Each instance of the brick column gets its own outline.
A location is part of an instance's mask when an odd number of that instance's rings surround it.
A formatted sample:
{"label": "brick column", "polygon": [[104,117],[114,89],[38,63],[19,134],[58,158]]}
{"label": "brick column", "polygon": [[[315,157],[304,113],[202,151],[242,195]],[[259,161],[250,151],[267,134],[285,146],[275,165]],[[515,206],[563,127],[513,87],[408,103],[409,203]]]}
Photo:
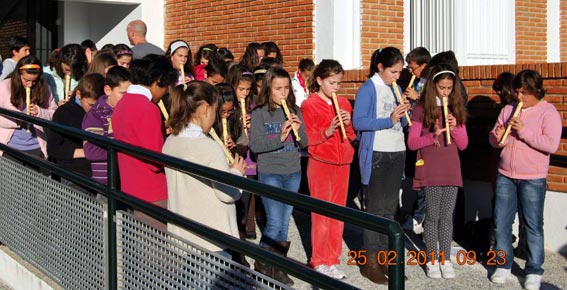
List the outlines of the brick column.
{"label": "brick column", "polygon": [[545,62],[547,59],[547,5],[546,1],[520,0],[516,0],[516,63],[526,63]]}
{"label": "brick column", "polygon": [[361,0],[362,6],[361,13],[362,20],[361,43],[361,53],[363,66],[368,72],[368,67],[370,63],[370,57],[375,50],[382,47],[391,46],[403,49],[404,23],[404,1],[386,0]]}

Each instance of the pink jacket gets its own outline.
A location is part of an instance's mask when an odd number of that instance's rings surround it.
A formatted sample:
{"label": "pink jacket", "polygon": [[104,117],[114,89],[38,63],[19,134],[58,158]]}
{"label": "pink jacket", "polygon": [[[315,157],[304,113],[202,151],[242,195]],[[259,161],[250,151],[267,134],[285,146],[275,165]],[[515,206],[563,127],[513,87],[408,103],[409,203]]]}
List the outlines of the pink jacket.
{"label": "pink jacket", "polygon": [[[13,120],[0,115],[0,143],[7,144],[11,138],[15,130],[21,126]],[[16,111],[21,111],[14,106],[13,106],[10,100],[11,96],[11,79],[6,79],[0,82],[0,107],[6,109]],[[57,107],[51,92],[47,85],[49,92],[49,97],[48,106],[39,109],[39,118],[51,120],[54,112]],[[38,126],[33,126],[35,127],[40,147],[46,159],[47,158],[46,141],[46,137],[42,127]],[[2,155],[3,151],[0,151],[0,155]]]}
{"label": "pink jacket", "polygon": [[[413,124],[410,128],[407,144],[409,149],[418,151],[417,158],[420,162],[416,162],[414,179],[413,180],[413,190],[419,190],[424,187],[439,186],[451,186],[462,187],[463,185],[461,170],[461,165],[459,155],[459,151],[465,150],[468,145],[468,136],[465,124],[456,126],[453,130],[448,131],[452,140],[451,144],[446,144],[446,133],[441,134],[436,137],[430,131],[429,126],[424,126],[425,112],[422,105],[418,104],[413,108],[412,120]],[[438,105],[437,109],[440,117],[436,120],[437,126],[443,128],[442,119],[443,118],[442,107]],[[435,145],[437,139],[439,146]]]}
{"label": "pink jacket", "polygon": [[496,148],[503,148],[501,153],[498,172],[510,178],[517,179],[533,179],[546,178],[548,173],[549,166],[550,154],[555,152],[558,148],[560,143],[562,127],[562,123],[560,115],[554,106],[543,99],[534,106],[527,109],[521,110],[519,116],[523,123],[523,128],[517,132],[513,129],[502,147],[494,134],[494,130],[499,125],[505,127],[513,112],[515,105],[507,105],[501,111],[494,129],[489,136],[491,145]]}

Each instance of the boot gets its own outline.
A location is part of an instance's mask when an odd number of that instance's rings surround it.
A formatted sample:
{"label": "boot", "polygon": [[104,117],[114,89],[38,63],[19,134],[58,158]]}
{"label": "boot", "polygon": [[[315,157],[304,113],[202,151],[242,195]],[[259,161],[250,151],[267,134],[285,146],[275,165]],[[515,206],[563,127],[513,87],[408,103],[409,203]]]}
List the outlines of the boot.
{"label": "boot", "polygon": [[246,235],[246,239],[256,239],[257,237],[256,233],[255,214],[255,195],[252,193],[250,193],[251,196],[245,217],[246,217],[245,221]]}
{"label": "boot", "polygon": [[[276,276],[272,277],[288,286],[293,286],[294,284],[293,280],[288,276],[288,274],[276,268],[274,268],[275,275]],[[277,254],[286,257],[289,250],[290,245],[290,241],[278,241],[280,242],[276,242],[275,251]]]}
{"label": "boot", "polygon": [[273,267],[269,265],[259,261],[255,261],[254,264],[254,270],[269,277],[273,277]]}
{"label": "boot", "polygon": [[250,264],[247,261],[244,255],[238,252],[234,252],[233,250],[232,255],[232,260],[237,263],[245,267],[250,268]]}
{"label": "boot", "polygon": [[[378,266],[387,278],[389,278],[389,267],[386,263],[385,265],[380,265]],[[407,281],[408,279],[406,275],[404,275],[404,280]]]}
{"label": "boot", "polygon": [[362,275],[371,281],[378,284],[388,284],[388,279],[382,268],[378,265],[377,260],[373,257],[376,257],[376,253],[369,253],[367,256],[372,258],[367,259],[367,263],[362,266],[361,273]]}
{"label": "boot", "polygon": [[[254,264],[254,270],[269,277],[275,278],[274,277],[274,269],[271,265],[263,263],[264,262],[259,261],[255,261]],[[261,247],[270,252],[274,252],[274,249],[270,246],[265,245]]]}
{"label": "boot", "polygon": [[[248,268],[250,268],[250,264],[247,261],[245,257],[246,256],[240,253],[241,252],[232,251],[232,259],[233,261],[242,265]],[[244,241],[246,240],[243,231],[239,231],[239,238]]]}

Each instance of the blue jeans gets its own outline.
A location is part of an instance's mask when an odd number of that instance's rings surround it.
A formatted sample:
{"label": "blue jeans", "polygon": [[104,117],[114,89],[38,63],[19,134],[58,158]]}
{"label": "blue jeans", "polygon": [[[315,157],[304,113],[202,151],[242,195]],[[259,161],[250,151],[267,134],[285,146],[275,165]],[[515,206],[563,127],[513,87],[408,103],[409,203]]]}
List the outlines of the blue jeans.
{"label": "blue jeans", "polygon": [[513,263],[514,255],[512,244],[512,225],[519,206],[524,214],[521,217],[526,229],[527,259],[525,270],[525,274],[535,274],[542,275],[544,271],[542,267],[544,260],[543,210],[546,191],[546,178],[532,180],[512,179],[498,173],[496,181],[496,195],[494,215],[495,221],[495,225],[496,251],[503,251],[506,255],[506,262],[499,267],[507,269],[511,269]]}
{"label": "blue jeans", "polygon": [[[287,241],[289,222],[293,210],[293,206],[268,198],[262,196],[262,200],[266,213],[267,220],[265,228],[262,234],[262,238],[260,242],[260,246],[269,245],[275,242],[282,241]],[[258,172],[258,181],[267,184],[289,190],[296,193],[299,188],[301,180],[301,171],[289,174],[271,174]]]}

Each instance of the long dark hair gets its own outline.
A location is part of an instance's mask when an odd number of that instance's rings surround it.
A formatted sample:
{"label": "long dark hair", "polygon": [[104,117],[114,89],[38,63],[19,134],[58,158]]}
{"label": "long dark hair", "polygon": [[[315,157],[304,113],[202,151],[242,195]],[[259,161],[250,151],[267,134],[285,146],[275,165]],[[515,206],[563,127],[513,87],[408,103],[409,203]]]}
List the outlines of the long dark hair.
{"label": "long dark hair", "polygon": [[424,109],[424,126],[433,129],[439,117],[439,111],[437,103],[437,93],[436,84],[443,79],[448,79],[453,81],[453,88],[448,97],[448,106],[450,111],[456,119],[458,125],[462,125],[466,123],[467,115],[457,77],[450,64],[440,64],[431,68],[431,72],[423,91],[419,102]]}
{"label": "long dark hair", "polygon": [[[39,59],[33,55],[29,55],[19,60],[14,70],[11,75],[11,95],[10,100],[12,105],[21,110],[25,109],[26,101],[25,89],[22,83],[21,76],[24,73],[38,76],[35,83],[30,90],[30,102],[40,107],[45,108],[48,106],[49,96],[49,90],[48,86],[45,82],[41,63]],[[26,65],[32,65],[27,69]]]}
{"label": "long dark hair", "polygon": [[200,81],[192,81],[186,84],[180,84],[171,90],[170,107],[170,113],[169,124],[172,130],[172,135],[178,135],[190,122],[198,107],[204,102],[212,106],[217,102],[219,94],[217,89],[210,84]]}
{"label": "long dark hair", "polygon": [[320,88],[319,84],[317,82],[317,77],[324,79],[330,76],[342,73],[344,73],[344,70],[342,66],[338,61],[330,59],[324,59],[317,65],[313,73],[307,82],[308,84],[308,88],[310,92],[318,92]]}
{"label": "long dark hair", "polygon": [[245,81],[250,82],[251,86],[250,91],[248,95],[245,100],[246,107],[246,111],[249,112],[250,110],[252,99],[254,95],[257,95],[256,85],[253,73],[248,70],[247,68],[240,64],[234,64],[229,70],[228,75],[227,73],[226,83],[230,84],[236,93],[238,86],[241,81]]}
{"label": "long dark hair", "polygon": [[[171,55],[174,54],[177,49],[182,48],[187,48],[188,50],[187,60],[183,67],[185,75],[186,74],[190,73],[193,77],[194,73],[193,57],[192,54],[191,49],[188,43],[183,40],[179,39],[172,41],[169,45],[165,53],[165,55],[171,58]],[[172,47],[173,44],[179,42],[180,42],[186,46],[181,46],[177,47],[174,51],[171,51]],[[178,67],[173,64],[172,64],[177,71]]]}
{"label": "long dark hair", "polygon": [[543,82],[542,78],[539,73],[533,70],[523,70],[517,74],[514,78],[512,82],[512,86],[513,90],[517,90],[523,88],[528,92],[534,95],[538,100],[542,99],[545,95],[546,91],[543,86]]}
{"label": "long dark hair", "polygon": [[220,83],[215,86],[219,92],[217,115],[217,117],[213,126],[216,132],[222,132],[222,106],[224,103],[231,102],[233,103],[233,111],[231,115],[227,119],[228,130],[231,137],[235,144],[240,135],[242,131],[241,113],[241,109],[235,93],[233,89],[229,84],[225,83]]}
{"label": "long dark hair", "polygon": [[273,103],[271,96],[272,82],[275,78],[284,78],[288,79],[290,88],[289,93],[287,97],[286,102],[291,111],[292,109],[294,113],[299,109],[296,105],[296,100],[292,89],[291,88],[291,79],[289,74],[284,68],[280,67],[271,67],[266,73],[263,80],[262,87],[259,94],[258,99],[257,107],[268,106],[268,111],[274,111],[277,105]]}
{"label": "long dark hair", "polygon": [[398,48],[392,47],[385,47],[387,48],[378,49],[372,54],[368,77],[371,78],[374,74],[378,72],[378,64],[381,63],[384,68],[389,68],[400,62],[404,62],[403,56]]}
{"label": "long dark hair", "polygon": [[256,66],[260,64],[260,59],[258,55],[257,50],[262,50],[264,49],[262,45],[256,42],[253,42],[248,44],[245,50],[245,52],[241,58],[239,63],[244,66],[250,71],[252,71]]}
{"label": "long dark hair", "polygon": [[84,50],[81,45],[77,44],[67,44],[61,49],[56,65],[56,71],[59,76],[64,80],[65,74],[61,65],[63,63],[71,67],[72,72],[71,74],[72,78],[78,81],[81,79],[88,69],[88,65]]}
{"label": "long dark hair", "polygon": [[198,50],[194,57],[194,63],[193,61],[194,66],[196,66],[200,65],[201,58],[205,58],[205,59],[209,60],[211,56],[217,54],[218,47],[214,44],[210,44],[202,45]]}
{"label": "long dark hair", "polygon": [[512,82],[514,78],[514,74],[507,72],[502,72],[493,83],[492,89],[496,91],[500,99],[500,106],[504,106],[511,103],[515,100],[514,92],[512,86]]}

